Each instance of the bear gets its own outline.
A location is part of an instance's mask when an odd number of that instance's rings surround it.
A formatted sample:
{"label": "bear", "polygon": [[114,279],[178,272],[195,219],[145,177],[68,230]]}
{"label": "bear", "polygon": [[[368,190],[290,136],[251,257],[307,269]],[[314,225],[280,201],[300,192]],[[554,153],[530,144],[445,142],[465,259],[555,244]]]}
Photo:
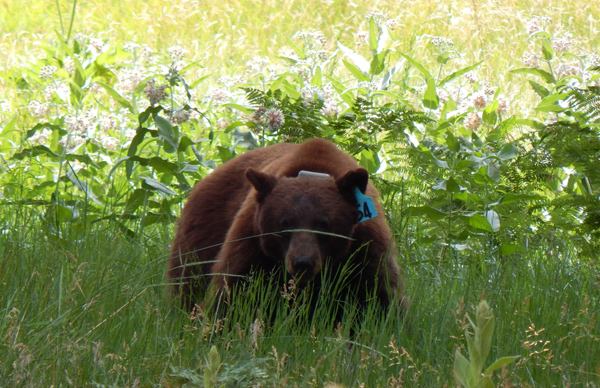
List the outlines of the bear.
{"label": "bear", "polygon": [[338,148],[333,142],[323,139],[312,139],[300,144],[282,143],[251,150],[224,163],[195,185],[182,210],[171,249],[167,280],[171,298],[178,298],[183,308],[189,310],[216,295],[221,295],[254,271],[263,271],[267,274],[282,270],[300,286],[316,283],[326,265],[335,270],[345,266],[353,268],[358,272],[352,279],[348,288],[365,304],[369,295],[375,295],[381,306],[386,307],[395,299],[403,303],[402,284],[391,231],[378,198],[379,193],[370,181],[368,172],[351,156]]}

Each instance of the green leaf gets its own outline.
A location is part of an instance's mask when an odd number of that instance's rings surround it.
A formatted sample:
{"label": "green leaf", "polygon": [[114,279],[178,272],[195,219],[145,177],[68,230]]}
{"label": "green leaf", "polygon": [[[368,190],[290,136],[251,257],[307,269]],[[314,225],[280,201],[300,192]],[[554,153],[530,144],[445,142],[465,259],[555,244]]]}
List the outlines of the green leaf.
{"label": "green leaf", "polygon": [[503,146],[500,150],[497,155],[500,160],[505,161],[511,159],[516,158],[519,152],[519,150],[514,144],[510,143],[508,143]]}
{"label": "green leaf", "polygon": [[544,124],[535,120],[529,119],[517,119],[516,118],[515,123],[516,124],[526,125],[530,127],[538,130],[546,128]]}
{"label": "green leaf", "polygon": [[154,179],[147,177],[142,177],[143,181],[143,187],[144,187],[151,190],[156,191],[162,194],[173,196],[177,194],[176,193],[162,183]]}
{"label": "green leaf", "polygon": [[144,204],[148,193],[148,191],[143,189],[137,188],[128,198],[125,207],[123,211],[126,213],[132,213],[136,211],[140,206]]}
{"label": "green leaf", "polygon": [[431,75],[424,66],[415,60],[411,57],[401,52],[398,52],[404,57],[415,67],[422,73],[426,81],[433,77]]}
{"label": "green leaf", "polygon": [[376,53],[378,49],[378,42],[377,25],[373,16],[369,20],[369,46],[370,50],[374,53]]}
{"label": "green leaf", "polygon": [[189,88],[192,89],[212,75],[212,73],[201,77],[193,82],[189,85]]}
{"label": "green leaf", "polygon": [[344,59],[342,59],[342,61],[345,66],[354,76],[358,81],[365,82],[370,82],[370,78],[364,73],[356,66],[350,63]]}
{"label": "green leaf", "polygon": [[350,49],[345,46],[338,41],[337,44],[342,53],[350,59],[353,63],[363,74],[367,74],[369,70],[370,66],[369,62],[361,55]]}
{"label": "green leaf", "polygon": [[481,378],[475,387],[476,388],[494,388],[494,385],[492,381],[489,377],[483,377],[482,380]]}
{"label": "green leaf", "polygon": [[505,255],[506,256],[516,252],[526,252],[525,248],[522,247],[517,245],[507,244],[502,244],[499,251],[501,255]]}
{"label": "green leaf", "polygon": [[546,88],[540,84],[532,80],[528,80],[533,89],[541,98],[545,98],[546,97],[550,94],[550,91]]}
{"label": "green leaf", "polygon": [[438,85],[440,87],[452,80],[456,78],[465,74],[474,69],[483,63],[483,60],[472,65],[459,70],[453,73],[452,73],[439,82]]}
{"label": "green leaf", "polygon": [[448,147],[449,151],[456,152],[460,151],[460,144],[456,137],[450,131],[446,131],[446,143]]}
{"label": "green leaf", "polygon": [[70,169],[66,171],[66,175],[73,185],[74,186],[85,194],[86,198],[88,198],[100,206],[104,206],[102,203],[92,191],[88,184],[85,182],[81,182],[76,174]]}
{"label": "green leaf", "polygon": [[321,87],[322,85],[322,71],[320,66],[316,66],[314,74],[311,80],[311,85],[314,86]]}
{"label": "green leaf", "polygon": [[475,341],[468,333],[465,333],[466,338],[467,342],[467,346],[469,355],[469,360],[471,364],[472,372],[479,376],[483,369],[483,365],[486,358],[482,356],[480,349],[480,344]]}
{"label": "green leaf", "polygon": [[177,148],[177,141],[175,138],[175,132],[170,122],[165,118],[157,114],[154,118],[158,130],[158,134],[165,142],[164,150],[168,153],[172,153],[176,152]]}
{"label": "green leaf", "polygon": [[483,122],[487,124],[492,126],[496,124],[497,119],[497,115],[496,110],[498,109],[499,105],[498,101],[496,100],[489,105],[485,108],[483,112],[482,117]]}
{"label": "green leaf", "polygon": [[246,114],[252,114],[254,111],[254,109],[237,104],[231,103],[227,103],[221,106],[233,109],[234,109]]}
{"label": "green leaf", "polygon": [[[48,129],[52,131],[58,131],[59,136],[61,137],[67,134],[67,131],[63,129],[60,125],[53,124],[46,122],[44,123],[39,123],[34,126],[34,127],[27,131],[27,138],[31,137],[32,136],[38,131],[44,129]],[[6,131],[6,126],[5,129]]]}
{"label": "green leaf", "polygon": [[385,69],[385,59],[389,52],[389,50],[384,50],[384,51],[377,54],[373,56],[373,59],[371,60],[370,67],[369,71],[371,75],[378,75],[384,71]]}
{"label": "green leaf", "polygon": [[495,319],[492,315],[488,320],[483,328],[481,327],[478,328],[479,342],[480,350],[483,361],[487,359],[491,345],[495,324]]}
{"label": "green leaf", "polygon": [[286,37],[287,44],[295,51],[299,58],[303,60],[306,59],[306,53],[299,47],[288,37]]}
{"label": "green leaf", "polygon": [[501,368],[513,362],[519,358],[521,357],[519,356],[506,356],[508,357],[503,357],[498,359],[491,365],[486,369],[484,373],[487,375],[491,374],[492,372]]}
{"label": "green leaf", "polygon": [[438,109],[439,105],[439,99],[436,92],[435,80],[432,78],[427,78],[427,88],[424,95],[423,102],[424,106],[429,109],[434,110]]}
{"label": "green leaf", "polygon": [[410,206],[407,209],[408,216],[425,216],[429,217],[432,221],[436,221],[442,219],[446,217],[445,213],[430,206],[425,206],[415,207]]}
{"label": "green leaf", "polygon": [[551,84],[555,84],[556,80],[552,74],[546,71],[540,69],[528,68],[521,68],[517,69],[511,70],[512,73],[522,73],[536,75],[540,77],[547,83]]}
{"label": "green leaf", "polygon": [[473,214],[461,216],[461,218],[466,218],[468,225],[474,228],[486,231],[487,232],[493,232],[493,230],[487,218],[479,214],[475,213],[473,213]]}
{"label": "green leaf", "polygon": [[545,112],[561,112],[567,109],[562,107],[558,103],[558,102],[566,99],[570,95],[567,93],[555,93],[544,98],[538,105],[535,109],[536,111]]}
{"label": "green leaf", "polygon": [[[130,157],[134,156],[137,152],[137,148],[139,144],[141,144],[144,139],[146,133],[150,132],[149,128],[141,127],[136,128],[136,135],[132,139],[128,151],[127,156]],[[132,173],[133,169],[134,162],[128,158],[124,161],[126,161],[126,170],[127,178],[130,178]]]}
{"label": "green leaf", "polygon": [[541,40],[542,48],[542,53],[545,60],[548,61],[552,60],[554,57],[554,51],[552,48],[551,44],[550,39],[543,39]]}
{"label": "green leaf", "polygon": [[381,162],[378,155],[374,150],[365,149],[360,152],[360,160],[359,162],[361,166],[365,168],[368,172],[372,174],[378,171],[379,167],[381,166]]}
{"label": "green leaf", "polygon": [[465,189],[458,184],[454,178],[450,177],[441,181],[432,187],[432,189],[437,190],[445,191],[449,193],[458,193],[462,190]]}
{"label": "green leaf", "polygon": [[127,109],[132,113],[135,113],[132,105],[116,91],[111,87],[110,86],[99,81],[95,81],[96,84],[104,88],[109,95],[114,99],[123,107]]}
{"label": "green leaf", "polygon": [[454,373],[464,387],[470,387],[473,379],[471,369],[471,365],[469,361],[456,349],[455,355],[454,364],[453,370],[454,368]]}
{"label": "green leaf", "polygon": [[25,149],[18,153],[16,153],[10,158],[16,160],[23,160],[21,159],[36,157],[40,155],[46,155],[52,159],[56,160],[60,159],[60,155],[54,152],[47,147],[48,146],[39,145],[33,147],[29,149]]}

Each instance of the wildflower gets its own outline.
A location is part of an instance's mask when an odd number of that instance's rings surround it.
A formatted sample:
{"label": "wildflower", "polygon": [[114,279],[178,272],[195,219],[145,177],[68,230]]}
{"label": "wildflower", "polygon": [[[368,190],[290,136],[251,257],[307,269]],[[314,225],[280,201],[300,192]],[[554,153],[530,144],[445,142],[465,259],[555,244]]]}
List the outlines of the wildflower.
{"label": "wildflower", "polygon": [[538,68],[540,67],[539,62],[539,56],[533,53],[525,52],[527,53],[524,53],[522,58],[521,60],[525,65],[526,66],[530,68]]}
{"label": "wildflower", "polygon": [[156,86],[156,80],[150,80],[147,84],[143,91],[149,101],[152,107],[163,101],[169,96],[164,90],[169,86],[165,85]]}
{"label": "wildflower", "polygon": [[101,144],[106,150],[111,151],[116,151],[119,144],[119,140],[113,137],[109,136],[105,136],[103,137],[102,137],[100,142]]}
{"label": "wildflower", "polygon": [[473,71],[470,71],[466,73],[465,72],[464,77],[471,83],[475,83],[479,80],[478,79],[476,75]]}
{"label": "wildflower", "polygon": [[216,124],[217,128],[222,129],[223,129],[227,128],[229,124],[228,120],[222,117],[218,119],[217,118]]}
{"label": "wildflower", "polygon": [[229,91],[223,88],[211,88],[210,92],[209,93],[210,97],[216,104],[220,105],[226,103],[230,97],[230,95]]}
{"label": "wildflower", "polygon": [[40,119],[48,116],[50,111],[50,109],[47,104],[43,103],[40,103],[40,102],[36,100],[31,100],[28,105],[28,109],[30,112],[36,119]]}
{"label": "wildflower", "polygon": [[50,136],[52,132],[45,128],[40,131],[38,131],[32,136],[28,139],[33,143],[43,145],[43,144],[47,144]]}
{"label": "wildflower", "polygon": [[394,30],[399,26],[399,22],[395,19],[388,19],[384,24],[387,28],[393,31]]}
{"label": "wildflower", "polygon": [[57,85],[53,83],[47,86],[44,91],[44,96],[46,101],[51,101],[55,93],[63,102],[69,102],[70,96],[70,87],[66,84],[62,83]]}
{"label": "wildflower", "polygon": [[66,57],[63,62],[63,69],[65,69],[69,74],[73,74],[75,71],[75,66],[74,59],[71,57]]}
{"label": "wildflower", "polygon": [[263,123],[263,116],[267,109],[263,106],[259,106],[253,113],[248,120],[254,123],[259,125]]}
{"label": "wildflower", "polygon": [[88,38],[85,34],[81,33],[77,33],[73,38],[73,40],[79,43],[83,43],[84,41],[88,39]]}
{"label": "wildflower", "polygon": [[298,38],[305,41],[306,44],[312,46],[322,46],[326,44],[326,39],[324,35],[324,34],[319,31],[309,32],[305,31],[301,31],[298,35]]}
{"label": "wildflower", "polygon": [[140,49],[142,47],[138,44],[133,42],[129,42],[123,45],[123,50],[126,52],[132,53]]}
{"label": "wildflower", "polygon": [[431,39],[431,44],[435,46],[453,46],[454,44],[452,40],[439,36],[432,36]]}
{"label": "wildflower", "polygon": [[271,108],[265,112],[263,116],[264,117],[264,121],[268,129],[272,131],[275,131],[281,128],[284,123],[285,119],[283,112],[277,108]]}
{"label": "wildflower", "polygon": [[172,113],[171,122],[176,125],[178,125],[189,120],[190,116],[189,112],[185,110],[181,109],[177,109]]}
{"label": "wildflower", "polygon": [[497,101],[498,101],[498,107],[497,112],[499,113],[503,113],[507,111],[508,110],[509,102],[507,98],[503,96],[500,96]]}
{"label": "wildflower", "polygon": [[552,41],[553,49],[556,52],[567,52],[573,42],[573,34],[569,33],[570,32],[565,32],[558,38],[557,38]]}
{"label": "wildflower", "polygon": [[437,92],[438,97],[440,102],[445,103],[449,101],[450,100],[450,96],[448,92],[446,90],[442,89],[438,89]]}
{"label": "wildflower", "polygon": [[167,49],[167,53],[168,53],[172,60],[179,60],[183,59],[188,52],[188,51],[183,48],[183,47],[176,45],[177,46],[172,46]]}
{"label": "wildflower", "polygon": [[321,109],[321,113],[326,116],[330,117],[334,117],[338,115],[340,113],[340,109],[336,101],[332,99],[328,99],[326,100],[325,100],[323,108]]}
{"label": "wildflower", "polygon": [[43,79],[51,78],[56,71],[57,71],[57,67],[51,65],[47,65],[40,68],[40,72],[39,76],[42,80]]}
{"label": "wildflower", "polygon": [[572,62],[570,63],[560,63],[555,67],[555,71],[557,75],[561,78],[568,76],[575,75],[579,75],[581,70],[578,62]]}
{"label": "wildflower", "polygon": [[485,107],[486,105],[486,100],[484,94],[480,93],[477,93],[472,96],[472,98],[473,106],[476,108],[481,109]]}
{"label": "wildflower", "polygon": [[369,20],[372,18],[377,22],[379,22],[384,21],[388,19],[386,15],[381,12],[377,11],[372,11],[367,14],[366,19]]}
{"label": "wildflower", "polygon": [[107,116],[103,116],[99,119],[100,127],[100,128],[102,132],[106,132],[116,127],[117,121],[115,117]]}
{"label": "wildflower", "polygon": [[93,51],[97,51],[95,52],[100,53],[104,51],[104,44],[102,40],[98,38],[90,38],[89,41],[90,49]]}
{"label": "wildflower", "polygon": [[68,131],[74,134],[84,136],[88,134],[88,130],[90,126],[90,122],[86,117],[80,116],[67,115],[65,118],[65,123]]}
{"label": "wildflower", "polygon": [[292,59],[296,61],[300,60],[300,59],[297,54],[293,49],[289,48],[285,48],[280,50],[279,55],[281,57]]}
{"label": "wildflower", "polygon": [[552,23],[552,18],[548,17],[542,17],[536,16],[527,21],[526,28],[526,30],[529,35],[542,31],[544,31],[544,25],[548,25],[548,24]]}
{"label": "wildflower", "polygon": [[330,58],[330,54],[328,51],[322,50],[318,50],[316,54],[317,58],[321,60],[321,61],[325,61]]}
{"label": "wildflower", "polygon": [[599,56],[595,54],[590,54],[585,57],[585,62],[587,63],[588,67],[593,67],[600,66],[600,56]]}
{"label": "wildflower", "polygon": [[119,87],[124,91],[130,92],[134,91],[137,86],[142,82],[146,75],[141,70],[137,69],[123,69],[119,75]]}
{"label": "wildflower", "polygon": [[313,101],[318,91],[318,87],[312,86],[307,86],[302,88],[300,92],[301,96],[302,99],[308,101]]}
{"label": "wildflower", "polygon": [[466,117],[465,123],[465,127],[470,130],[474,131],[476,129],[480,126],[482,120],[481,119],[477,112],[469,112]]}
{"label": "wildflower", "polygon": [[358,31],[355,35],[356,44],[357,46],[361,46],[367,44],[369,40],[369,33],[366,31]]}

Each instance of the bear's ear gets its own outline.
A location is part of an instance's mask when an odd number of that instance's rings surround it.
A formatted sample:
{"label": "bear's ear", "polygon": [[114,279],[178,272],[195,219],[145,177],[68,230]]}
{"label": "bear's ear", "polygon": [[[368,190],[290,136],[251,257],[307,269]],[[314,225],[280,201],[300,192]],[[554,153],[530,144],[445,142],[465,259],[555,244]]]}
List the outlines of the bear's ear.
{"label": "bear's ear", "polygon": [[275,176],[258,171],[252,168],[248,168],[245,173],[245,175],[248,180],[254,187],[258,193],[257,198],[260,203],[263,199],[271,193],[277,182],[277,178]]}
{"label": "bear's ear", "polygon": [[358,187],[360,191],[364,194],[366,190],[368,182],[368,171],[363,168],[357,168],[359,169],[352,170],[336,180],[336,184],[340,192],[346,197],[351,198],[355,198],[354,193],[354,187]]}

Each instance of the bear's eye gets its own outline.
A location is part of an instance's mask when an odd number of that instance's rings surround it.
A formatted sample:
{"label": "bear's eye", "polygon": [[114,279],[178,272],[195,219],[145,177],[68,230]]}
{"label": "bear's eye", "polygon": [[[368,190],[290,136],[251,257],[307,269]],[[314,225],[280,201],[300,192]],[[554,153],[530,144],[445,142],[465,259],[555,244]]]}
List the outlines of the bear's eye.
{"label": "bear's eye", "polygon": [[280,230],[288,230],[292,228],[292,224],[290,220],[285,219],[280,221]]}
{"label": "bear's eye", "polygon": [[317,228],[322,231],[327,231],[330,229],[330,225],[329,221],[325,219],[320,219],[322,220],[318,220],[317,224]]}

